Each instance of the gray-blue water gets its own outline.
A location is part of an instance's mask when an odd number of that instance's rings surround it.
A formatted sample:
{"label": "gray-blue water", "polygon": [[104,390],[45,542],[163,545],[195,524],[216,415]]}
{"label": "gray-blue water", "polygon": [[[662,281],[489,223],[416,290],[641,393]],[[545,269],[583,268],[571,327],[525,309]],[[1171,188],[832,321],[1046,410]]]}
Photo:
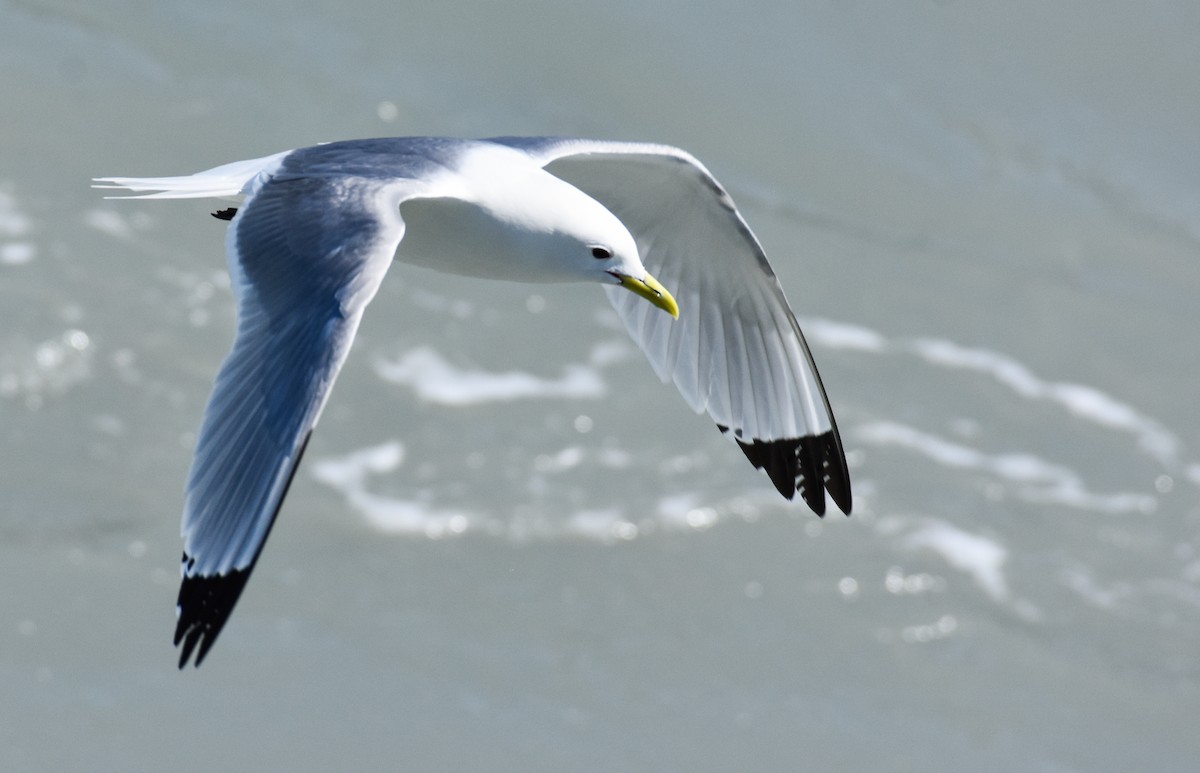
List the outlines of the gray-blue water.
{"label": "gray-blue water", "polygon": [[[1200,467],[1196,335],[1200,322],[1200,10],[1191,2],[656,3],[8,2],[0,1],[0,689],[0,765],[4,770],[993,771],[1193,770],[1200,766]],[[204,399],[233,331],[221,225],[208,202],[111,202],[86,187],[94,175],[175,175],[324,140],[383,135],[514,133],[654,140],[689,148],[727,185],[767,249],[814,348],[851,456],[856,513],[822,520],[778,498],[767,480],[655,376],[624,336],[598,288],[495,285],[396,266],[372,307],[267,549],[232,620],[201,670],[178,673],[172,646],[183,481]]]}

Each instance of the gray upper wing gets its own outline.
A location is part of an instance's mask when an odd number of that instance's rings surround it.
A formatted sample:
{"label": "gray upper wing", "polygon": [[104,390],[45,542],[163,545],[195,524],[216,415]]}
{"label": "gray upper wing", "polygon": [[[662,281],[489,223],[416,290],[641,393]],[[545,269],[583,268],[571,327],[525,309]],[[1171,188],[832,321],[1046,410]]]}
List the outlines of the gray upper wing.
{"label": "gray upper wing", "polygon": [[250,198],[230,223],[226,244],[239,313],[234,346],[221,367],[202,422],[187,486],[183,531],[185,541],[176,644],[182,643],[181,668],[197,646],[197,666],[226,621],[261,550],[310,435],[348,351],[367,303],[374,295],[405,231],[397,208],[405,193],[403,184],[345,179],[329,175],[314,177],[289,174],[286,160],[282,171]]}

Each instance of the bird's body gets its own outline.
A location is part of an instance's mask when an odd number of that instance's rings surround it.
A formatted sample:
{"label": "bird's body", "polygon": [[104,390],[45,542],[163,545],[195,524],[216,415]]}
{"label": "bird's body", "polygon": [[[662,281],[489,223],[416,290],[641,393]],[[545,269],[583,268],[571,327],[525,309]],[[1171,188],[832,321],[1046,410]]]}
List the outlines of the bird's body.
{"label": "bird's body", "polygon": [[195,651],[198,666],[227,620],[262,548],[363,314],[393,259],[458,274],[523,282],[603,282],[619,315],[663,381],[672,380],[695,411],[706,411],[789,500],[797,491],[818,515],[825,510],[825,490],[847,514],[851,503],[846,462],[831,410],[802,334],[760,246],[723,189],[696,159],[671,146],[555,138],[394,138],[331,143],[230,164],[191,176],[168,178],[101,178],[100,183],[161,198],[243,197],[240,207],[213,213],[228,221],[227,258],[239,309],[234,347],[220,369],[204,417],[189,478],[183,522],[184,554],[176,644],[182,644],[181,668]]}

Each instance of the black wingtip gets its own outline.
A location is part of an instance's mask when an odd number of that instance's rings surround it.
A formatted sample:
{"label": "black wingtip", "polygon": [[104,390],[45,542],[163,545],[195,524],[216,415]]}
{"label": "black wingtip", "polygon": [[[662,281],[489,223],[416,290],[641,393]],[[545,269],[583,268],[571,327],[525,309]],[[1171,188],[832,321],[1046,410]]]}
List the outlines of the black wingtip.
{"label": "black wingtip", "polygon": [[310,431],[301,439],[277,503],[258,548],[249,564],[242,568],[215,575],[189,574],[194,565],[194,559],[183,552],[183,576],[177,603],[178,621],[174,636],[174,646],[183,645],[178,667],[182,670],[195,652],[194,666],[199,667],[229,618],[260,556],[311,438]]}
{"label": "black wingtip", "polygon": [[214,218],[225,221],[231,221],[238,211],[236,208],[226,208],[210,213]]}
{"label": "black wingtip", "polygon": [[[735,435],[734,438],[751,464],[765,472],[781,495],[790,500],[798,493],[816,515],[823,517],[826,510],[826,492],[843,513],[849,515],[851,511],[851,492],[844,454],[836,429],[819,435],[767,441],[755,439],[747,441]],[[718,424],[718,430],[729,434],[729,428]]]}
{"label": "black wingtip", "polygon": [[819,437],[822,447],[820,458],[824,486],[839,509],[848,517],[852,512],[852,495],[846,459],[839,435],[835,429]]}
{"label": "black wingtip", "polygon": [[174,646],[183,645],[178,668],[183,669],[195,652],[194,666],[199,667],[229,618],[247,582],[250,569],[231,571],[221,575],[205,576],[201,575],[185,576],[181,585],[177,608],[179,616],[174,636]]}

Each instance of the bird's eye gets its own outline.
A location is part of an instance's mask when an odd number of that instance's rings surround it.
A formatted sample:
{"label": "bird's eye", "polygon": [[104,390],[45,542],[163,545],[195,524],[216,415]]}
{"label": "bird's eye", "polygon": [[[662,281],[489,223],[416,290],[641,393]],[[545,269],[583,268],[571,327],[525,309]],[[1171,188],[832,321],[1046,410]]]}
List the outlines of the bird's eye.
{"label": "bird's eye", "polygon": [[604,247],[596,246],[591,249],[591,253],[595,259],[610,259],[613,255],[612,251]]}

